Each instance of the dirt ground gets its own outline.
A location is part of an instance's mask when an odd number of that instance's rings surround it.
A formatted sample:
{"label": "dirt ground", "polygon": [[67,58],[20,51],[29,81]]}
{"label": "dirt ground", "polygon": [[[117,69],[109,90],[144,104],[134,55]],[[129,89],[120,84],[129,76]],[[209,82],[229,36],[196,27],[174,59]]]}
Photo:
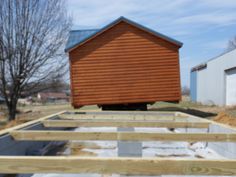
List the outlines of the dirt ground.
{"label": "dirt ground", "polygon": [[230,107],[221,107],[214,105],[205,105],[197,103],[194,103],[189,100],[189,97],[184,96],[181,102],[177,104],[173,103],[169,103],[163,102],[156,103],[150,106],[149,105],[149,110],[152,111],[178,111],[190,114],[204,118],[211,119],[215,121],[233,126],[236,126],[236,106]]}
{"label": "dirt ground", "polygon": [[228,125],[236,127],[236,117],[229,116],[229,115],[224,112],[220,112],[215,118],[212,119],[215,121],[221,123],[228,124]]}
{"label": "dirt ground", "polygon": [[[190,102],[188,97],[183,97],[181,102],[177,104],[173,103],[159,102],[148,106],[148,111],[178,111],[183,112],[201,117],[209,119],[213,119],[215,121],[231,125],[232,126],[236,126],[236,107],[225,107],[213,106],[215,105],[209,106]],[[15,121],[8,123],[6,119],[7,115],[7,109],[3,106],[0,107],[0,129],[11,127],[16,125],[22,123],[42,117],[59,112],[65,110],[71,110],[73,109],[69,103],[67,104],[53,104],[39,105],[35,105],[19,106],[18,109],[17,119]],[[97,106],[85,106],[79,110],[95,110],[93,111],[101,110]]]}

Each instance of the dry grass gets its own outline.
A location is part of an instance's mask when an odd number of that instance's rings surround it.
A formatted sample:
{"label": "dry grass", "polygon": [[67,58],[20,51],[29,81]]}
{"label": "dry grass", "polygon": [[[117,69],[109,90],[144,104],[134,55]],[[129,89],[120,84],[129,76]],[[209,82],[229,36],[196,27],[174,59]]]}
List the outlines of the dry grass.
{"label": "dry grass", "polygon": [[[9,122],[7,122],[7,110],[5,106],[0,107],[0,129],[10,128],[10,127],[14,126],[33,120],[59,112],[65,110],[73,110],[73,108],[69,103],[67,104],[52,104],[38,105],[34,105],[18,106],[18,112],[16,116],[16,120]],[[100,110],[96,107],[98,106],[86,106],[80,109],[81,110]]]}
{"label": "dry grass", "polygon": [[101,147],[94,143],[80,142],[78,143],[72,143],[67,146],[71,149],[70,150],[71,154],[69,155],[84,156],[97,156],[97,154],[96,153],[84,150],[82,150],[86,148],[89,149],[101,149]]}
{"label": "dry grass", "polygon": [[93,152],[88,151],[80,149],[71,149],[71,154],[69,155],[76,156],[97,156],[97,154]]}
{"label": "dry grass", "polygon": [[69,147],[73,149],[85,149],[83,148],[92,149],[99,149],[103,148],[95,143],[89,142],[79,142],[73,143],[73,142],[69,144]]}
{"label": "dry grass", "polygon": [[2,125],[1,127],[0,125],[0,130],[9,128],[15,126],[16,126],[23,123],[27,122],[27,120],[25,120],[15,119],[15,120],[8,122],[5,121]]}
{"label": "dry grass", "polygon": [[83,148],[90,149],[114,149],[117,147],[113,146],[105,147],[100,146],[95,143],[91,142],[72,142],[68,145],[70,148],[85,149]]}
{"label": "dry grass", "polygon": [[185,154],[170,154],[166,155],[162,154],[155,154],[156,157],[166,158],[166,157],[170,158],[168,157],[188,157],[191,155]]}
{"label": "dry grass", "polygon": [[26,122],[40,118],[45,116],[59,112],[59,111],[72,109],[72,108],[69,104],[66,104],[62,105],[51,105],[33,106],[25,106],[23,107],[19,106],[17,112],[16,119],[13,121],[8,122],[7,119],[7,108],[2,106],[0,111],[1,113],[0,118],[0,122],[2,122],[0,125],[0,129],[3,129],[12,127]]}
{"label": "dry grass", "polygon": [[67,146],[70,150],[71,154],[70,155],[88,156],[97,156],[97,154],[93,152],[84,150],[85,149],[89,149],[93,150],[100,149],[114,149],[117,147],[104,147],[100,146],[95,143],[91,142],[72,142],[68,144],[67,145]]}

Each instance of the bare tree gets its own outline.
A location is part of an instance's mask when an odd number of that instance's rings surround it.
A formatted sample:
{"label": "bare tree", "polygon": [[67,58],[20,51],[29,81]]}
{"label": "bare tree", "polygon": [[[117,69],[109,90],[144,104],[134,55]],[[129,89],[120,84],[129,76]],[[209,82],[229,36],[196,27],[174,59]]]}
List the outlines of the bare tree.
{"label": "bare tree", "polygon": [[190,95],[190,91],[189,87],[185,86],[183,87],[182,88],[182,95],[189,96]]}
{"label": "bare tree", "polygon": [[61,77],[65,72],[66,61],[63,49],[71,23],[66,10],[65,5],[63,0],[1,0],[0,7],[0,86],[0,92],[4,98],[9,112],[9,120],[15,119],[17,102],[19,97],[22,92],[26,92],[33,89],[43,82],[45,82],[53,77]]}
{"label": "bare tree", "polygon": [[235,49],[236,49],[236,35],[233,39],[229,40],[228,45],[228,49],[229,51]]}
{"label": "bare tree", "polygon": [[27,89],[32,87],[32,84],[36,84],[34,83],[29,83],[29,85],[26,85],[24,90],[27,90],[27,92],[24,92],[23,95],[27,97],[27,96],[31,96],[36,94],[40,92],[64,92],[69,93],[70,91],[70,86],[68,82],[66,82],[64,78],[52,77],[51,76],[51,80],[48,80],[39,84],[33,89]]}

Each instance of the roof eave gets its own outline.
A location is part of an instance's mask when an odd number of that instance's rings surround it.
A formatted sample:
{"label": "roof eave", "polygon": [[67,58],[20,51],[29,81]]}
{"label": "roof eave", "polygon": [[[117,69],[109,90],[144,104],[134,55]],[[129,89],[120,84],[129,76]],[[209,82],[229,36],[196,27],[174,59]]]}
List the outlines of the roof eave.
{"label": "roof eave", "polygon": [[125,21],[130,24],[137,27],[138,28],[150,33],[157,37],[163,38],[162,39],[167,41],[180,47],[184,46],[183,45],[183,43],[179,41],[167,36],[163,34],[153,30],[149,28],[135,22],[124,17],[122,17],[124,21]]}
{"label": "roof eave", "polygon": [[123,21],[121,20],[125,17],[121,17],[117,19],[111,23],[110,23],[102,28],[100,30],[89,36],[83,40],[67,49],[65,49],[65,52],[69,52],[73,50],[75,48],[83,44],[89,40],[102,33],[115,25],[121,21]]}

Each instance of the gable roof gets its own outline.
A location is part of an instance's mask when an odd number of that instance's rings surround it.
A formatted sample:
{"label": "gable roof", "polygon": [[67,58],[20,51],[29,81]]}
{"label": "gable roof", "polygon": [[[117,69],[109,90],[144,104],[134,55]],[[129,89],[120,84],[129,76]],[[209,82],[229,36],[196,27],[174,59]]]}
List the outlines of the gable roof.
{"label": "gable roof", "polygon": [[76,47],[85,43],[91,39],[102,33],[112,27],[121,22],[125,22],[140,29],[149,33],[150,33],[155,36],[163,39],[180,47],[184,44],[180,42],[163,34],[162,34],[151,29],[141,25],[124,17],[121,17],[110,23],[104,27],[100,29],[81,30],[74,30],[70,31],[69,39],[68,40],[66,45],[65,52],[68,52],[72,50]]}
{"label": "gable roof", "polygon": [[99,29],[87,29],[85,30],[74,30],[70,31],[69,38],[67,42],[65,50],[72,48],[83,41],[84,39],[88,38],[92,35],[99,31]]}

